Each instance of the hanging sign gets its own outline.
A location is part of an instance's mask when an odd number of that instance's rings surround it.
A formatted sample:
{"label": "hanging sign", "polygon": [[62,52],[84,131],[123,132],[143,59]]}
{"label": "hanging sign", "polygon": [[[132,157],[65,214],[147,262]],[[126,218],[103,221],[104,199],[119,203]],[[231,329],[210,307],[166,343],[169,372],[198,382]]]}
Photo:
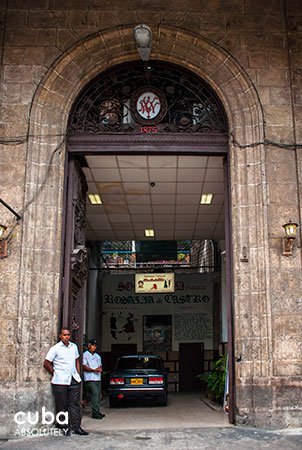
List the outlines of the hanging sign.
{"label": "hanging sign", "polygon": [[158,274],[154,273],[149,274],[135,274],[135,293],[155,293],[153,294],[160,293],[173,293],[175,290],[174,273],[160,273]]}

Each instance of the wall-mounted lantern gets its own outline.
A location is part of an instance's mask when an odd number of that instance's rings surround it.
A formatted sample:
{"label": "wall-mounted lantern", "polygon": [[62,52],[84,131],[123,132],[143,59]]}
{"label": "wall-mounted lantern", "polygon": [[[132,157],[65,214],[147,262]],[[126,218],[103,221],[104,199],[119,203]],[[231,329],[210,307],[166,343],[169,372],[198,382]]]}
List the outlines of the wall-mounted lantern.
{"label": "wall-mounted lantern", "polygon": [[150,57],[151,51],[152,37],[152,33],[150,27],[144,24],[139,24],[141,25],[137,25],[134,29],[134,36],[138,51],[140,56],[143,61],[148,61]]}
{"label": "wall-mounted lantern", "polygon": [[283,240],[283,255],[286,256],[292,256],[293,254],[293,247],[294,241],[296,237],[297,229],[299,225],[296,223],[292,223],[290,220],[289,222],[283,225],[283,227],[285,231],[286,236]]}

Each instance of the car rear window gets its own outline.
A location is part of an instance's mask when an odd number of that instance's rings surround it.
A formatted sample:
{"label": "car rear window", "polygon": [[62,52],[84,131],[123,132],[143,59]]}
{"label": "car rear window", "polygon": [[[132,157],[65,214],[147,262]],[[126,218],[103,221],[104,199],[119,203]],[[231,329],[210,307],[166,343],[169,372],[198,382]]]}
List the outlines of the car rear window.
{"label": "car rear window", "polygon": [[117,361],[116,370],[121,370],[142,369],[149,369],[162,370],[162,362],[159,358],[139,357],[140,358],[134,357],[130,357],[128,358],[122,358]]}

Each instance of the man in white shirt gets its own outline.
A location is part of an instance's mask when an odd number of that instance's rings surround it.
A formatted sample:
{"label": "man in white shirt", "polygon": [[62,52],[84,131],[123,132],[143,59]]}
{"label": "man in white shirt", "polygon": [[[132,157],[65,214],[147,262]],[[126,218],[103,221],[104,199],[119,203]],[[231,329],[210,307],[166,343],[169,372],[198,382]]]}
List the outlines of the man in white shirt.
{"label": "man in white shirt", "polygon": [[60,341],[49,349],[44,362],[44,367],[52,376],[51,382],[56,404],[57,412],[68,412],[69,423],[68,428],[64,434],[70,436],[70,427],[77,435],[86,435],[90,434],[81,428],[80,386],[81,384],[79,354],[76,344],[70,342],[70,332],[67,328],[62,328],[59,335]]}
{"label": "man in white shirt", "polygon": [[84,352],[83,357],[83,370],[84,380],[85,386],[91,395],[92,413],[92,418],[97,419],[101,419],[106,416],[100,412],[100,405],[101,383],[102,362],[101,357],[96,351],[97,345],[97,341],[93,339],[89,341],[88,346],[88,350]]}

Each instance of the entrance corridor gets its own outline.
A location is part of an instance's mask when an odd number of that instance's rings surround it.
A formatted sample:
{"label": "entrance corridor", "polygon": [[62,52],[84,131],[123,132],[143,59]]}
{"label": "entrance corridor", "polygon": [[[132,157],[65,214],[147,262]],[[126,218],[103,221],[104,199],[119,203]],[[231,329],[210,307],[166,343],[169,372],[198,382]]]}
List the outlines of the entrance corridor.
{"label": "entrance corridor", "polygon": [[88,407],[84,412],[82,423],[83,428],[93,432],[120,430],[140,430],[179,429],[207,427],[221,427],[232,426],[228,421],[228,417],[221,410],[213,409],[201,393],[197,392],[193,393],[169,393],[167,407],[153,406],[152,402],[147,404],[129,404],[116,408],[110,409],[107,397],[103,398],[101,410],[107,416],[101,420],[96,420],[91,418]]}

